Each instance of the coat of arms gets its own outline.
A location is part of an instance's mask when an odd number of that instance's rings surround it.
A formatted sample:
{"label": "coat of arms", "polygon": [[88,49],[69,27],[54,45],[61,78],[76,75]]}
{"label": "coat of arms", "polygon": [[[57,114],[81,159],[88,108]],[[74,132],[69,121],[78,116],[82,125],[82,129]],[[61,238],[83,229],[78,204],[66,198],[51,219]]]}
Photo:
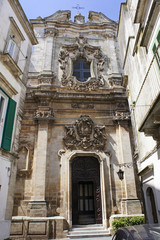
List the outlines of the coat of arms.
{"label": "coat of arms", "polygon": [[77,120],[76,120],[75,124],[65,126],[66,130],[66,135],[64,138],[64,143],[67,148],[72,150],[73,149],[80,149],[87,150],[92,149],[103,150],[105,146],[106,141],[106,137],[104,133],[105,129],[105,126],[98,126],[94,127],[94,123],[91,118],[87,115],[81,115],[79,119]]}

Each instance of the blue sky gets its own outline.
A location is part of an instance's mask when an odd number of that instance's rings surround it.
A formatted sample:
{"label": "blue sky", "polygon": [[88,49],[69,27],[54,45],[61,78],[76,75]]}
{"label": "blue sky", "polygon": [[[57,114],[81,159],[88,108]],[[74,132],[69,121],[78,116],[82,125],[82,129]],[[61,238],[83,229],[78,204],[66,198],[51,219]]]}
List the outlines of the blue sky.
{"label": "blue sky", "polygon": [[109,18],[115,21],[119,20],[119,16],[120,4],[123,2],[125,2],[125,0],[78,0],[80,1],[72,0],[23,0],[19,0],[24,11],[29,19],[34,19],[40,16],[43,18],[51,15],[57,11],[60,10],[70,10],[71,12],[71,18],[73,21],[73,17],[76,15],[77,11],[76,9],[73,9],[73,7],[76,7],[78,3],[80,7],[84,7],[85,8],[79,11],[84,17],[85,15],[85,21],[87,21],[88,17],[88,12],[91,11],[101,12],[107,16]]}

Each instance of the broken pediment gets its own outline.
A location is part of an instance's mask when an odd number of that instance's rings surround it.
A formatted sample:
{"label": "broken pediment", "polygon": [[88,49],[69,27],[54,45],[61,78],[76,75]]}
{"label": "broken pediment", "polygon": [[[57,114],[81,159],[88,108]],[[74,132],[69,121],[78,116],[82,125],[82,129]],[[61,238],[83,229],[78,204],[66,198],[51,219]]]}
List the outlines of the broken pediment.
{"label": "broken pediment", "polygon": [[104,15],[103,13],[99,12],[89,11],[89,15],[88,16],[89,22],[100,23],[114,23],[115,25],[115,22]]}
{"label": "broken pediment", "polygon": [[46,20],[48,21],[52,20],[50,21],[69,21],[69,20],[71,16],[71,11],[67,10],[62,11],[60,10],[51,15],[43,19],[46,21]]}

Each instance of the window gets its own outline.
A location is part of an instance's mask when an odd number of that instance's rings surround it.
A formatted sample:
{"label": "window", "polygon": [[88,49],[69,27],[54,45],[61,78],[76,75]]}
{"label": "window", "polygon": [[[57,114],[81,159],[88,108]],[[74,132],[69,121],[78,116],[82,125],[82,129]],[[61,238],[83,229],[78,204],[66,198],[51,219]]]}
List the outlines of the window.
{"label": "window", "polygon": [[19,54],[20,42],[19,44],[16,38],[13,34],[10,34],[9,37],[8,44],[6,50],[6,52],[10,54],[10,56],[14,59],[12,60],[17,61],[18,55]]}
{"label": "window", "polygon": [[13,127],[15,114],[16,104],[16,102],[12,99],[1,89],[0,90],[0,147],[8,151],[10,151],[12,136]]}
{"label": "window", "polygon": [[15,60],[16,56],[15,54],[16,52],[16,43],[11,39],[10,38],[8,45],[7,51],[14,60]]}
{"label": "window", "polygon": [[78,81],[83,82],[87,81],[90,76],[90,63],[88,62],[84,59],[80,59],[76,61],[73,64],[73,76],[75,76]]}
{"label": "window", "polygon": [[9,53],[9,54],[13,59],[16,63],[18,60],[19,54],[21,46],[21,42],[25,40],[25,39],[22,33],[13,17],[10,17],[10,26],[8,34],[6,41],[6,45],[4,51],[6,52],[4,53]]}
{"label": "window", "polygon": [[160,31],[159,31],[155,40],[152,50],[155,56],[155,58],[159,68],[160,70],[160,44],[159,46],[160,42]]}
{"label": "window", "polygon": [[0,89],[0,143],[2,140],[2,138],[4,126],[6,115],[8,103],[8,98],[6,94],[4,94]]}

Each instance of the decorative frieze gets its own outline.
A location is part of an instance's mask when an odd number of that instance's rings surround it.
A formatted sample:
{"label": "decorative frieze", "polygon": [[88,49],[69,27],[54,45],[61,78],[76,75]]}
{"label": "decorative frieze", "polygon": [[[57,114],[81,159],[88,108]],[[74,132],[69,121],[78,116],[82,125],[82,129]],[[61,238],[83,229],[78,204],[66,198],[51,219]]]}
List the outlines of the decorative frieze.
{"label": "decorative frieze", "polygon": [[76,120],[75,124],[65,126],[66,131],[66,135],[63,140],[64,140],[64,143],[67,148],[68,149],[72,149],[70,150],[77,149],[88,150],[93,149],[100,150],[104,150],[105,145],[106,141],[105,130],[105,126],[94,126],[94,123],[91,118],[87,115],[81,115],[79,119],[77,120]]}
{"label": "decorative frieze", "polygon": [[72,106],[71,107],[74,109],[94,109],[94,104],[80,103],[74,103],[70,105]]}

